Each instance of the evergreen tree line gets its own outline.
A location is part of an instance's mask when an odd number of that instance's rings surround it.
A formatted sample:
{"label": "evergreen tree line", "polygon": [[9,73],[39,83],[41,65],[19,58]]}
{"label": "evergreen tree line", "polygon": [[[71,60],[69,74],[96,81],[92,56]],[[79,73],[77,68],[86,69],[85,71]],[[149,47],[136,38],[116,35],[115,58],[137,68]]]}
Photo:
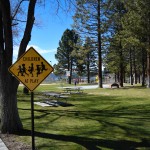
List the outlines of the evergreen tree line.
{"label": "evergreen tree line", "polygon": [[105,51],[104,64],[108,70],[116,75],[116,81],[119,81],[120,85],[123,86],[123,83],[126,82],[126,77],[130,78],[130,84],[133,85],[133,83],[137,84],[138,82],[143,84],[142,85],[143,87],[146,83],[146,76],[147,78],[147,84],[149,88],[149,74],[150,76],[149,68],[150,64],[149,63],[149,55],[150,33],[149,28],[150,9],[149,11],[150,2],[149,2],[145,0],[136,0],[130,1],[121,0],[119,1],[111,1],[108,12],[106,16],[108,20],[110,23],[108,28],[109,34],[109,45]]}
{"label": "evergreen tree line", "polygon": [[66,75],[66,71],[67,73],[69,70],[68,83],[70,83],[70,85],[73,78],[78,78],[79,80],[81,76],[86,75],[87,77],[88,83],[90,83],[90,76],[96,75],[97,73],[96,57],[95,50],[92,40],[88,37],[85,39],[84,44],[80,37],[74,30],[66,29],[60,41],[59,42],[59,46],[57,49],[57,53],[54,57],[58,60],[58,64],[56,65],[54,65],[55,70],[55,74],[62,76]]}
{"label": "evergreen tree line", "polygon": [[115,73],[115,81],[119,83],[122,88],[124,82],[126,82],[127,78],[130,78],[130,84],[141,82],[143,87],[146,83],[147,78],[147,86],[150,87],[150,45],[150,9],[149,11],[150,2],[145,0],[81,0],[76,0],[75,11],[73,18],[74,22],[72,30],[67,29],[64,33],[59,43],[56,56],[58,63],[55,67],[57,72],[61,74],[66,70],[70,71],[69,83],[71,83],[71,79],[73,70],[76,70],[79,76],[83,75],[87,75],[88,79],[88,82],[90,82],[90,77],[98,73],[99,81],[99,87],[102,87],[102,63],[105,68],[111,73]]}

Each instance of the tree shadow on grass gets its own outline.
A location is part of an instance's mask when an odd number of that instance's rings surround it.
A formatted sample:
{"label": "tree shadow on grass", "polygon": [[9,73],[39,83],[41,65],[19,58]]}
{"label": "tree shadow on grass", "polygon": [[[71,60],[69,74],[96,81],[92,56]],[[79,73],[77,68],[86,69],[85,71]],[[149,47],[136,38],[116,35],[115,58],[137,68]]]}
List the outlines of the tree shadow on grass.
{"label": "tree shadow on grass", "polygon": [[148,87],[144,86],[136,86],[132,85],[134,86],[126,86],[120,88],[122,89],[146,89]]}
{"label": "tree shadow on grass", "polygon": [[[81,111],[81,109],[77,110],[68,110],[67,113],[63,110],[50,110],[52,111],[46,110],[37,109],[33,110],[42,113],[36,116],[35,115],[35,119],[38,119],[46,117],[46,116],[54,114],[56,117],[52,120],[49,121],[52,122],[58,119],[62,116],[73,117],[78,119],[82,119],[98,121],[102,125],[104,130],[107,126],[113,127],[113,126],[123,130],[127,132],[127,135],[130,135],[134,130],[136,134],[137,135],[145,134],[147,133],[142,133],[146,130],[140,130],[142,131],[132,128],[130,130],[130,127],[136,127],[137,124],[130,124],[133,122],[126,122],[131,125],[130,126],[126,126],[126,125],[114,122],[109,121],[109,118],[115,118],[133,120],[139,122],[149,121],[149,111],[145,110],[143,106],[145,106],[145,104],[142,105],[140,104],[132,106],[133,105],[126,106],[122,105],[118,105],[118,107],[114,107],[112,105],[116,105],[116,101],[115,97],[108,97],[105,99],[101,96],[103,98],[103,102],[101,99],[101,103],[107,101],[113,99],[113,103],[109,104],[107,109],[105,106],[103,109],[99,110],[92,109],[84,110]],[[126,140],[122,140],[116,139],[112,140],[103,138],[95,139],[97,138],[88,138],[88,136],[84,137],[78,136],[68,135],[58,134],[54,134],[46,133],[35,131],[35,136],[38,137],[45,139],[49,139],[68,142],[72,142],[78,144],[82,146],[88,150],[98,150],[102,149],[99,147],[107,148],[115,150],[135,150],[140,147],[146,148],[150,148],[150,144],[149,141],[143,138],[137,139],[142,142],[138,142]],[[29,136],[31,135],[31,131],[29,130],[25,130],[20,134],[24,136]],[[89,96],[86,100],[86,102],[91,101],[91,97]],[[29,111],[31,109],[26,109],[20,108],[20,109],[25,111],[25,110]],[[97,97],[92,97],[92,100],[97,100]],[[82,99],[80,99],[75,99],[75,101],[78,101]],[[113,133],[111,130],[108,134]],[[112,109],[109,107],[113,107],[114,108]],[[42,147],[42,142],[40,146]]]}
{"label": "tree shadow on grass", "polygon": [[[136,150],[137,146],[138,147],[150,148],[150,143],[143,139],[142,140],[141,142],[137,142],[125,140],[112,140],[100,139],[88,138],[84,137],[72,136],[59,134],[55,135],[57,134],[44,133],[35,131],[35,137],[39,137],[42,138],[55,140],[69,142],[73,142],[82,146],[88,150],[100,150],[102,149],[98,147],[100,147],[109,148],[115,150]],[[23,132],[18,135],[26,136],[30,136],[31,135],[31,131],[29,130],[23,130]]]}
{"label": "tree shadow on grass", "polygon": [[[120,140],[114,139],[116,140],[104,139],[105,138],[98,139],[85,137],[68,135],[58,134],[43,133],[41,132],[35,131],[35,136],[38,137],[46,139],[56,140],[60,141],[71,142],[78,144],[82,146],[88,150],[100,150],[100,147],[107,148],[115,150],[136,150],[136,148],[142,147],[147,148],[145,147],[150,148],[150,144],[149,141],[143,138],[139,139],[142,142],[138,142],[126,140]],[[124,117],[126,118],[127,116],[123,116],[126,114],[130,115],[130,114],[129,110],[128,113],[120,111],[119,112],[117,111],[113,112],[109,110],[103,110],[99,111],[77,111],[79,112],[74,111],[70,111],[67,113],[67,116],[80,118],[83,119],[89,119],[97,121],[102,123],[104,128],[107,127],[104,125],[111,126],[116,126],[121,129],[129,133],[126,134],[130,135],[130,132],[134,129],[131,129],[128,127],[111,122],[110,122],[106,119],[105,121],[104,117],[116,117],[120,118]],[[50,121],[52,122],[55,120],[56,120],[63,116],[66,116],[63,112],[65,111],[60,111],[54,110],[51,112],[50,112],[47,110],[41,110],[37,109],[34,111],[37,111],[43,113],[39,116],[34,117],[37,119],[45,117],[48,115],[53,114],[57,115],[57,117]],[[24,136],[29,136],[31,135],[31,131],[29,130],[25,130],[20,134]],[[143,131],[137,131],[141,136],[141,134],[145,134],[147,133],[143,133]],[[146,117],[149,116],[149,113],[147,114],[146,115],[144,112],[146,119],[150,119]],[[143,117],[138,115],[138,119],[143,119]],[[139,112],[135,110],[134,114],[132,115],[137,115],[135,114]],[[129,120],[130,116],[128,116],[128,117]],[[41,147],[43,146],[41,145],[40,145]]]}

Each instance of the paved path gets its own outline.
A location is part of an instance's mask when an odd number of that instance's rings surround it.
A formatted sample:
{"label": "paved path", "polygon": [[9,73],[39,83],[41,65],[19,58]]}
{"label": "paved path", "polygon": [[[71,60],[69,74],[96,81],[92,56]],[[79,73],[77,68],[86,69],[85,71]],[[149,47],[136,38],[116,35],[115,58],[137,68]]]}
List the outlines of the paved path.
{"label": "paved path", "polygon": [[[77,86],[82,87],[84,89],[93,89],[98,88],[98,85],[86,85],[82,86],[82,84],[77,84]],[[103,84],[103,88],[110,88],[110,84]],[[19,86],[25,86],[23,84],[19,84]],[[49,84],[40,84],[43,85],[51,85]],[[58,87],[61,88],[63,87]]]}
{"label": "paved path", "polygon": [[[83,89],[94,89],[98,88],[98,85],[85,85],[83,86],[79,84],[75,87],[81,87]],[[110,88],[110,85],[108,84],[103,84],[103,88]],[[57,88],[61,88],[63,87],[59,87]]]}
{"label": "paved path", "polygon": [[[80,87],[82,87],[82,89],[93,89],[98,88],[98,85],[87,85],[83,86],[77,85]],[[103,88],[110,88],[110,85],[108,84],[103,84]]]}
{"label": "paved path", "polygon": [[0,140],[0,150],[8,150],[8,149],[1,139]]}

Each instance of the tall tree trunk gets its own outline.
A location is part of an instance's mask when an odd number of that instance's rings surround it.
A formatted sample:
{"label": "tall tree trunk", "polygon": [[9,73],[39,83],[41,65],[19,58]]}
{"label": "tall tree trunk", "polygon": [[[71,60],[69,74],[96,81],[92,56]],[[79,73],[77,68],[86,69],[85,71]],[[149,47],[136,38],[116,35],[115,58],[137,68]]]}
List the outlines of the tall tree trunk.
{"label": "tall tree trunk", "polygon": [[90,57],[88,52],[87,57],[87,64],[86,62],[87,66],[86,64],[87,68],[87,83],[90,83]]}
{"label": "tall tree trunk", "polygon": [[2,23],[3,25],[1,31],[2,32],[5,34],[0,36],[5,37],[3,43],[4,46],[5,44],[5,47],[1,45],[0,50],[1,55],[0,72],[0,97],[1,115],[1,132],[4,133],[13,133],[18,131],[22,129],[22,125],[19,116],[17,106],[17,99],[16,97],[17,93],[17,89],[19,82],[16,81],[8,71],[9,66],[12,64],[13,44],[12,30],[11,26],[10,9],[10,4],[8,0],[4,0],[6,1],[0,1],[0,7],[2,20],[3,22]]}
{"label": "tall tree trunk", "polygon": [[104,87],[102,85],[102,63],[101,48],[101,28],[100,13],[100,0],[98,0],[97,11],[98,11],[98,15],[97,19],[98,23],[98,29],[97,30],[98,34],[97,32],[98,38],[98,79],[99,77],[98,84],[99,88],[100,88]]}
{"label": "tall tree trunk", "polygon": [[[17,90],[19,83],[8,71],[8,68],[12,65],[13,51],[13,44],[12,27],[12,23],[10,11],[10,4],[9,0],[0,0],[0,23],[2,23],[0,26],[1,27],[0,32],[0,40],[2,39],[2,41],[0,41],[0,98],[1,116],[1,132],[4,133],[12,133],[20,131],[23,127],[20,119],[19,116],[17,105]],[[36,0],[30,0],[29,3],[29,7],[28,11],[27,22],[23,38],[20,45],[18,57],[24,53],[26,49],[27,45],[30,40],[32,27],[33,27],[34,19],[34,10],[36,2]]]}
{"label": "tall tree trunk", "polygon": [[87,67],[87,82],[90,83],[90,69],[88,64]]}
{"label": "tall tree trunk", "polygon": [[147,87],[150,88],[150,53],[148,51],[147,56]]}
{"label": "tall tree trunk", "polygon": [[72,76],[72,59],[71,57],[70,66],[70,73],[69,80],[69,84],[71,84]]}
{"label": "tall tree trunk", "polygon": [[[119,78],[119,82],[121,87],[123,87],[123,73],[124,71],[123,62],[124,64],[123,59],[123,52],[122,41],[121,36],[120,34],[119,41],[119,45],[118,43],[119,49],[119,55],[120,59],[119,70],[119,76],[120,74]],[[119,32],[123,30],[121,22],[122,14],[122,5],[120,1],[119,4]]]}
{"label": "tall tree trunk", "polygon": [[[148,45],[147,52],[147,87],[150,88],[150,13],[148,10],[148,14],[147,23],[148,23],[147,28],[147,41]],[[148,2],[148,4],[149,4],[149,3]]]}
{"label": "tall tree trunk", "polygon": [[124,73],[123,78],[123,82],[126,83],[126,74],[124,70],[124,72],[123,75]]}
{"label": "tall tree trunk", "polygon": [[24,53],[28,44],[31,39],[31,33],[35,19],[34,14],[35,9],[35,5],[37,0],[30,0],[28,10],[27,21],[25,29],[24,35],[21,42],[19,49],[18,56],[18,58]]}
{"label": "tall tree trunk", "polygon": [[134,83],[137,84],[137,70],[135,57],[135,48],[133,51],[133,60],[134,72]]}
{"label": "tall tree trunk", "polygon": [[120,66],[120,86],[123,87],[123,63],[121,61]]}
{"label": "tall tree trunk", "polygon": [[12,133],[19,132],[23,128],[19,115],[17,105],[17,88],[19,83],[14,77],[7,73],[8,72],[7,68],[3,68],[2,70],[3,70],[1,74],[3,77],[1,82],[0,80],[0,88],[2,89],[0,93],[1,105],[1,132],[4,133]]}
{"label": "tall tree trunk", "polygon": [[140,72],[139,70],[138,79],[138,83],[140,84],[141,83],[141,79]]}
{"label": "tall tree trunk", "polygon": [[145,67],[146,69],[145,64],[146,60],[145,59],[145,55],[147,55],[144,49],[142,47],[142,86],[145,86]]}
{"label": "tall tree trunk", "polygon": [[120,69],[119,67],[120,72],[118,73],[120,73],[119,82],[121,87],[123,87],[123,74],[124,70],[123,63],[123,56],[122,51],[121,38],[120,40],[119,46],[120,48],[120,54],[119,52],[120,58],[120,67],[119,65]]}
{"label": "tall tree trunk", "polygon": [[133,78],[132,65],[132,58],[131,47],[130,50],[130,84],[133,85]]}

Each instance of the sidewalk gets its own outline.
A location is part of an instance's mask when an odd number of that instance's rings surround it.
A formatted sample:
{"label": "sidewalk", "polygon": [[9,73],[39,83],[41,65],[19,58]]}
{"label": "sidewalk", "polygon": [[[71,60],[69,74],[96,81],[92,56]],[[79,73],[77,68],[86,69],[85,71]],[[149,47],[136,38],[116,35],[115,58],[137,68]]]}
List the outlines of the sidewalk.
{"label": "sidewalk", "polygon": [[8,149],[1,139],[0,140],[0,150],[8,150]]}

